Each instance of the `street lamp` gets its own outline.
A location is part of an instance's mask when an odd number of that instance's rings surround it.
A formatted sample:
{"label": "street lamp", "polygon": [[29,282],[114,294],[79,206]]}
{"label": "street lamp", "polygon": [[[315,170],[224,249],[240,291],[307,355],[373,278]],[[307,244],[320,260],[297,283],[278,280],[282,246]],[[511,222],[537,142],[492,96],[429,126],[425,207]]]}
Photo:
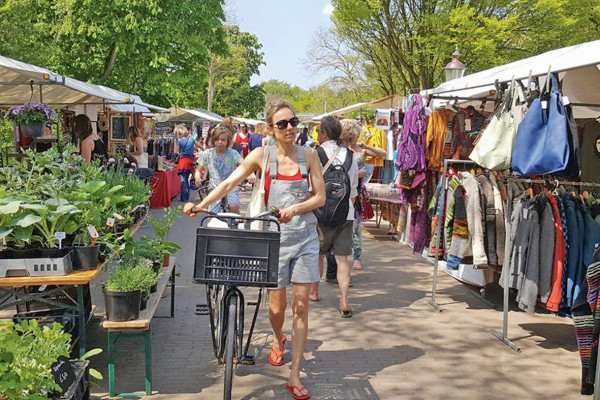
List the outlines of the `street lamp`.
{"label": "street lamp", "polygon": [[460,54],[456,49],[452,55],[452,61],[446,65],[445,69],[444,67],[446,81],[454,80],[455,79],[460,78],[464,75],[466,68],[464,64],[459,60]]}

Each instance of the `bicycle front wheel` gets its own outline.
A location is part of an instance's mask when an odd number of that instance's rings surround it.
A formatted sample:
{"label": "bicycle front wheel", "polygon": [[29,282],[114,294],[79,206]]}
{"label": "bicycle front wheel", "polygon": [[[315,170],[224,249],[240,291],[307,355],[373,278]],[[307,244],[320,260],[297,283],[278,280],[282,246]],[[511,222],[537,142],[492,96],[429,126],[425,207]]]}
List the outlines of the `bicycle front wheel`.
{"label": "bicycle front wheel", "polygon": [[237,301],[235,297],[231,297],[228,310],[227,331],[225,354],[225,366],[224,389],[224,394],[223,398],[226,400],[231,400],[231,395],[233,379],[234,362],[234,353],[236,333],[237,323],[236,325],[237,315]]}

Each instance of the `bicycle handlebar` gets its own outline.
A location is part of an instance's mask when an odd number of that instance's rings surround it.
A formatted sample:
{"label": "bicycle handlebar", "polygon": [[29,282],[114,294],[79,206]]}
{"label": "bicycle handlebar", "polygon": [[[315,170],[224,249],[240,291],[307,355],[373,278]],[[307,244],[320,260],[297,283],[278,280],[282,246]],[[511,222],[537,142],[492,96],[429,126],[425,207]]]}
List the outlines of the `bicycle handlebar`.
{"label": "bicycle handlebar", "polygon": [[208,210],[204,211],[207,215],[201,219],[201,227],[207,219],[216,218],[228,223],[228,225],[235,227],[240,223],[244,222],[245,228],[249,229],[251,223],[256,221],[269,222],[275,223],[279,232],[280,230],[280,224],[277,219],[280,215],[278,208],[272,206],[269,210],[252,217],[234,216],[225,215],[213,212]]}

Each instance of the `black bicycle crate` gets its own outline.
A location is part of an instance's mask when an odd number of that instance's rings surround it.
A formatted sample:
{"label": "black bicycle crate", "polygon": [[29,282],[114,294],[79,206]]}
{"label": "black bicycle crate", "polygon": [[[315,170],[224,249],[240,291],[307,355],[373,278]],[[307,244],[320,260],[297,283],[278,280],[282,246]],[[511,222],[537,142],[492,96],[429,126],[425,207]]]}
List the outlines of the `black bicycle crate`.
{"label": "black bicycle crate", "polygon": [[194,273],[194,279],[197,283],[242,286],[269,287],[277,287],[280,241],[280,233],[276,231],[260,231],[214,228],[203,228],[197,229],[196,255]]}

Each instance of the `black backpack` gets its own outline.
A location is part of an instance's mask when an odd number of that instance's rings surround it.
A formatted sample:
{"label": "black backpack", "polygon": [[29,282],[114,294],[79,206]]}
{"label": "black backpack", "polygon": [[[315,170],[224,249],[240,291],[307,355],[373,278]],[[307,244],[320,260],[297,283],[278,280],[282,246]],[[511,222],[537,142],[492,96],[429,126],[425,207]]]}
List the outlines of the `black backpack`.
{"label": "black backpack", "polygon": [[[347,220],[351,189],[351,184],[348,172],[352,164],[353,152],[347,149],[346,159],[342,165],[335,165],[331,164],[323,174],[325,184],[326,202],[324,206],[314,211],[319,223],[328,226],[338,226],[344,224]],[[325,166],[329,161],[324,149],[318,146],[317,151],[322,165]]]}

